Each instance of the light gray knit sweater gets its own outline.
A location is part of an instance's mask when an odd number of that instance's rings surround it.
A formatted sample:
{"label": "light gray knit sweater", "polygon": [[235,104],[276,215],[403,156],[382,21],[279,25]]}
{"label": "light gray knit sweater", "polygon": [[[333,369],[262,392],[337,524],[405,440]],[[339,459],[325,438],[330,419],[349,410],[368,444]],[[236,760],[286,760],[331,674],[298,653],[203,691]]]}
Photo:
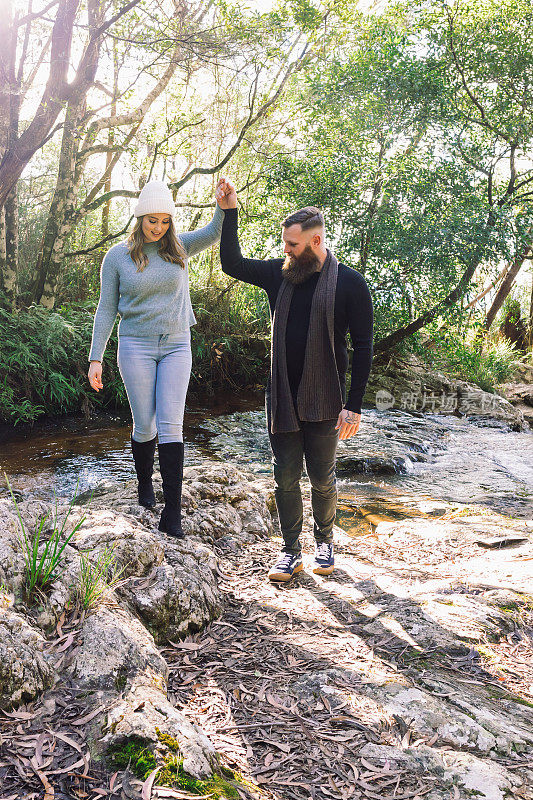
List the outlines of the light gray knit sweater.
{"label": "light gray knit sweater", "polygon": [[[112,246],[104,257],[101,268],[101,293],[95,316],[89,360],[101,361],[118,312],[120,319],[118,335],[147,336],[183,332],[196,322],[190,301],[187,259],[184,270],[178,265],[163,260],[158,254],[158,242],[144,244],[144,250],[149,262],[142,272],[138,272],[125,241]],[[217,204],[213,219],[203,228],[190,232],[180,233],[179,238],[189,258],[217,242],[221,235],[224,213]]]}

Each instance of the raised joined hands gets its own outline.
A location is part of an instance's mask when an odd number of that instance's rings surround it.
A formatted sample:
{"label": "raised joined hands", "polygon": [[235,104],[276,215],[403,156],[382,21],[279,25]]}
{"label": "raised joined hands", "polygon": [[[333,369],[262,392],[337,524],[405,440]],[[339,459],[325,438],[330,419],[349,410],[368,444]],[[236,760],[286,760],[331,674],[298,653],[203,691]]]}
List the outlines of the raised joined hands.
{"label": "raised joined hands", "polygon": [[225,210],[237,207],[237,194],[235,188],[232,183],[225,178],[220,178],[217,183],[215,193],[216,201],[221,209]]}

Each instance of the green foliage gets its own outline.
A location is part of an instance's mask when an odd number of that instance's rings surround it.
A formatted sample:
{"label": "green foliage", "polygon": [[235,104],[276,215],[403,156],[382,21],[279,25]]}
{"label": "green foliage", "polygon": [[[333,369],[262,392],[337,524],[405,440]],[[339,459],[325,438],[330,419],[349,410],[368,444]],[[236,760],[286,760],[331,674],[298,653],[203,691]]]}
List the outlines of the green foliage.
{"label": "green foliage", "polygon": [[114,545],[106,545],[96,558],[91,558],[88,552],[84,551],[80,553],[80,585],[78,591],[79,600],[82,607],[87,610],[93,608],[108,595],[119,582],[125,567],[117,568]]}
{"label": "green foliage", "polygon": [[[0,308],[0,363],[4,367],[0,381],[0,420],[14,424],[31,422],[41,416],[83,412],[87,415],[97,408],[129,410],[126,393],[116,362],[117,338],[116,331],[110,338],[104,359],[103,390],[98,394],[91,389],[87,379],[88,358],[96,300],[83,305],[63,306],[53,312],[35,306],[26,311],[11,313]],[[209,393],[222,386],[242,387],[264,385],[269,364],[268,351],[269,319],[267,302],[260,289],[240,285],[228,291],[223,287],[190,287],[198,324],[192,328],[193,363],[191,390]]]}
{"label": "green foliage", "polygon": [[52,312],[39,307],[12,313],[0,308],[0,362],[4,371],[0,382],[0,419],[15,424],[32,421],[45,414],[63,414],[82,411],[88,413],[91,408],[100,406],[125,407],[126,396],[115,362],[116,345],[111,339],[106,358],[106,380],[104,390],[98,395],[90,388],[87,378],[88,364],[87,357],[91,339],[94,308],[64,306]]}
{"label": "green foliage", "polygon": [[121,769],[128,767],[140,780],[144,780],[155,768],[157,764],[155,756],[147,746],[145,741],[137,737],[132,737],[121,745],[117,745],[110,749],[108,753],[108,758],[112,766]]}
{"label": "green foliage", "polygon": [[198,323],[192,330],[193,369],[191,383],[192,390],[203,390],[226,386],[238,389],[265,384],[269,362],[269,315],[267,302],[263,292],[255,287],[241,285],[232,289],[216,287],[191,288],[192,301]]}
{"label": "green foliage", "polygon": [[67,512],[61,521],[59,517],[57,498],[53,514],[48,514],[40,518],[36,528],[33,532],[29,532],[26,528],[7,476],[5,476],[10,493],[16,510],[21,532],[19,536],[25,563],[25,591],[27,599],[31,600],[37,591],[45,592],[60,574],[63,552],[83,522],[84,516],[75,524],[71,533],[65,537],[65,530],[76,496],[71,500]]}
{"label": "green foliage", "polygon": [[503,337],[492,341],[488,339],[483,342],[474,328],[466,337],[455,331],[437,332],[431,335],[431,348],[421,344],[419,339],[413,339],[413,348],[430,365],[440,369],[450,376],[474,383],[487,392],[494,391],[498,385],[509,379],[513,373],[513,363],[518,358],[516,348]]}

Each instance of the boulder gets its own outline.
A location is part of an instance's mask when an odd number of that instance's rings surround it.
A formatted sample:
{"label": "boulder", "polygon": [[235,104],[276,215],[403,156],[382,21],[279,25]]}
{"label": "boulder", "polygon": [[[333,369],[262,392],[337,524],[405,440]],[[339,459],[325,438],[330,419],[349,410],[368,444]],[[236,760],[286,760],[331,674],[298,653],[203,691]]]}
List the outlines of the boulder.
{"label": "boulder", "polygon": [[121,599],[125,600],[142,620],[158,644],[181,638],[189,632],[198,631],[219,615],[222,609],[222,598],[215,578],[216,560],[212,551],[200,542],[187,538],[183,542],[166,544],[165,560],[155,566],[146,578],[131,577],[121,583],[117,591]]}
{"label": "boulder", "polygon": [[373,370],[366,388],[364,401],[373,407],[402,409],[406,411],[428,413],[456,414],[479,420],[497,420],[516,430],[524,430],[527,426],[521,411],[517,409],[504,397],[496,393],[485,392],[476,385],[449,377],[438,370],[432,369],[414,354],[402,356],[394,354],[390,356],[378,356],[374,363]]}
{"label": "boulder", "polygon": [[168,672],[166,661],[157,649],[153,638],[140,621],[125,609],[118,606],[113,607],[101,606],[87,616],[81,629],[81,643],[70,667],[71,675],[79,685],[91,689],[100,689],[121,691],[134,681],[139,682],[141,676],[146,683],[154,683],[162,692],[166,687]]}
{"label": "boulder", "polygon": [[170,736],[177,743],[184,770],[194,777],[200,779],[210,776],[216,763],[216,752],[214,746],[198,726],[191,722],[167,700],[165,696],[155,688],[140,683],[132,687],[121,700],[110,704],[100,719],[106,722],[102,725],[105,735],[92,738],[93,746],[97,751],[108,755],[128,739],[143,740],[152,751],[159,749],[163,736]]}
{"label": "boulder", "polygon": [[42,635],[21,615],[9,608],[0,608],[0,708],[8,709],[22,702],[27,702],[54,684],[54,669],[47,661],[43,651],[45,641]]}

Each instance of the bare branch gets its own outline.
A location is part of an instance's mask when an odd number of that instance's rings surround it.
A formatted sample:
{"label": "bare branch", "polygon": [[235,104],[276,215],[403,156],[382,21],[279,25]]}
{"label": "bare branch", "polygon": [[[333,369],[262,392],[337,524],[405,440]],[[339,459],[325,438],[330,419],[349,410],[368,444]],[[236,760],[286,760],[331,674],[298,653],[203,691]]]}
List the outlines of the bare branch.
{"label": "bare branch", "polygon": [[50,47],[53,33],[51,33],[43,46],[36,62],[28,77],[22,86],[21,91],[22,98],[26,93],[28,89],[32,84],[43,62]]}
{"label": "bare branch", "polygon": [[126,114],[110,116],[106,118],[94,121],[88,128],[80,155],[86,152],[90,142],[94,140],[98,132],[106,128],[127,125],[140,124],[143,120],[150,107],[165,89],[175,71],[177,64],[177,58],[180,47],[178,43],[175,47],[171,57],[169,65],[157,83],[144,99],[134,111]]}
{"label": "bare branch", "polygon": [[43,9],[37,12],[33,12],[29,13],[25,16],[20,18],[15,24],[19,27],[29,23],[35,19],[43,17],[51,8],[58,4],[59,0],[52,0]]}
{"label": "bare branch", "polygon": [[[260,119],[265,116],[270,108],[274,105],[281,95],[287,82],[293,73],[302,66],[307,49],[307,44],[297,62],[292,62],[286,70],[282,80],[273,95],[266,101],[260,107],[255,115],[253,113],[253,104],[250,110],[250,112],[235,141],[226,154],[217,164],[212,167],[195,167],[188,172],[182,179],[170,185],[170,189],[179,189],[196,174],[200,174],[207,175],[216,173],[225,166],[242,143],[246,131]],[[250,90],[252,95],[251,102],[255,100],[257,90],[254,82]]]}
{"label": "bare branch", "polygon": [[108,235],[98,242],[90,247],[82,250],[72,251],[65,254],[65,257],[70,257],[89,254],[100,248],[108,242],[118,238],[124,234],[128,229],[133,218],[133,214],[128,220],[125,226],[117,233]]}

